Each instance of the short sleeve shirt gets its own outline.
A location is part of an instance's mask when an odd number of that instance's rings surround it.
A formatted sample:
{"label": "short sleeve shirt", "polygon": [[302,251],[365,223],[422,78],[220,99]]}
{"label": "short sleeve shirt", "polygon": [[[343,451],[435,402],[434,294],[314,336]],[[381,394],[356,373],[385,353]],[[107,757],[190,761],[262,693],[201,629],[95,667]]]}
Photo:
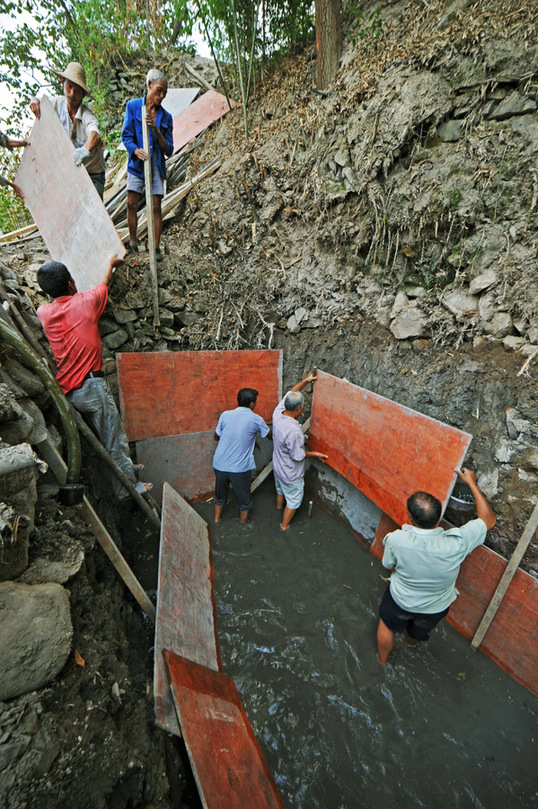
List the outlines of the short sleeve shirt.
{"label": "short sleeve shirt", "polygon": [[269,429],[263,419],[248,407],[238,407],[234,410],[224,411],[221,415],[216,430],[219,439],[213,460],[213,469],[224,472],[241,473],[255,469],[255,464],[253,451],[257,434],[264,438],[268,435]]}
{"label": "short sleeve shirt", "polygon": [[98,327],[98,321],[106,305],[108,294],[108,287],[104,284],[100,284],[91,290],[57,298],[51,303],[38,308],[37,315],[42,324],[51,347],[58,367],[57,380],[63,392],[67,393],[80,387],[89,371],[102,369],[102,350],[101,339]]}
{"label": "short sleeve shirt", "polygon": [[414,526],[406,524],[399,530],[392,532],[386,536],[383,542],[385,548],[382,563],[385,568],[395,568],[390,577],[390,590],[393,598],[399,606],[408,611],[429,614],[442,612],[457,598],[458,592],[455,586],[461,564],[469,553],[484,542],[487,531],[485,523],[480,519],[475,519],[461,527],[444,530],[440,527],[428,530],[418,529]]}
{"label": "short sleeve shirt", "polygon": [[[77,149],[86,143],[91,132],[96,132],[100,135],[99,124],[96,116],[83,102],[78,109],[73,123],[69,114],[65,96],[59,96],[51,99],[53,107],[70,139]],[[105,171],[105,165],[102,146],[93,151],[90,157],[82,162],[89,174],[98,174]]]}
{"label": "short sleeve shirt", "polygon": [[273,463],[274,473],[285,483],[290,483],[304,476],[306,454],[305,449],[305,439],[300,425],[297,420],[292,417],[284,415],[285,398],[278,404],[273,413]]}

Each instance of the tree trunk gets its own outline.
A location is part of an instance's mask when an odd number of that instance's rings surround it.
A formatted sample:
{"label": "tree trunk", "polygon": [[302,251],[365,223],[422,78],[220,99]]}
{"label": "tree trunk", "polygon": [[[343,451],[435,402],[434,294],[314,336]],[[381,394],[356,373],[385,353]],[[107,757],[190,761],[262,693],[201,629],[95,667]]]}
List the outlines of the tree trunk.
{"label": "tree trunk", "polygon": [[316,41],[317,51],[317,90],[324,90],[332,83],[338,70],[341,53],[341,19],[340,14],[341,0],[315,0]]}

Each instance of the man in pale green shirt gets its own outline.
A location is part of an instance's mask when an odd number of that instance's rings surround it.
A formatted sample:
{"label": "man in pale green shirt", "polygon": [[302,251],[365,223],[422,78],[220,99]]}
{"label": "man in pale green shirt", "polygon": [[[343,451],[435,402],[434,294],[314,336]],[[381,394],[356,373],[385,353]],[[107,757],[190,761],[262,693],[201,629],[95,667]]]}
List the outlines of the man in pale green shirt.
{"label": "man in pale green shirt", "polygon": [[484,542],[486,534],[496,523],[495,515],[477,485],[475,473],[467,469],[456,472],[470,488],[475,500],[478,518],[461,527],[444,530],[439,525],[442,509],[440,501],[432,495],[424,492],[416,492],[406,501],[410,523],[387,535],[384,540],[383,566],[392,569],[389,585],[379,608],[380,619],[377,634],[378,658],[381,665],[385,666],[393,646],[395,632],[404,632],[404,640],[411,645],[427,640],[430,632],[448,612],[449,606],[457,597],[456,582],[461,564],[469,553]]}

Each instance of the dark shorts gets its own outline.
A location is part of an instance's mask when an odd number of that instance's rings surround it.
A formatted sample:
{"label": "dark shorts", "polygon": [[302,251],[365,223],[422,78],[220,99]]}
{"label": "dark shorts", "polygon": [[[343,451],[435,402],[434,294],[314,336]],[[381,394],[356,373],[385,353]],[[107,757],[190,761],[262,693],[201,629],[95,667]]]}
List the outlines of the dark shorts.
{"label": "dark shorts", "polygon": [[449,608],[439,613],[430,614],[410,612],[400,607],[394,600],[391,595],[389,586],[385,592],[379,608],[379,615],[382,620],[389,629],[394,632],[401,632],[406,631],[409,636],[418,641],[424,641],[428,640],[430,631],[447,615]]}
{"label": "dark shorts", "polygon": [[252,476],[251,471],[241,473],[225,472],[214,469],[216,482],[215,487],[214,503],[217,505],[223,505],[227,502],[229,486],[231,484],[236,497],[239,510],[242,511],[249,510],[252,506],[252,500],[250,491]]}

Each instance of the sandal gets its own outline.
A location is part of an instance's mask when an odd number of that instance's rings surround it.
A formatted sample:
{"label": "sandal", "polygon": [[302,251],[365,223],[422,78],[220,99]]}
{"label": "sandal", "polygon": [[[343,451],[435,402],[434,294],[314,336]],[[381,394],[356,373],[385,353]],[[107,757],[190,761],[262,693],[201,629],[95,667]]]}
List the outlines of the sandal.
{"label": "sandal", "polygon": [[153,484],[149,482],[138,482],[135,487],[135,489],[139,494],[143,496],[149,494],[153,488]]}

